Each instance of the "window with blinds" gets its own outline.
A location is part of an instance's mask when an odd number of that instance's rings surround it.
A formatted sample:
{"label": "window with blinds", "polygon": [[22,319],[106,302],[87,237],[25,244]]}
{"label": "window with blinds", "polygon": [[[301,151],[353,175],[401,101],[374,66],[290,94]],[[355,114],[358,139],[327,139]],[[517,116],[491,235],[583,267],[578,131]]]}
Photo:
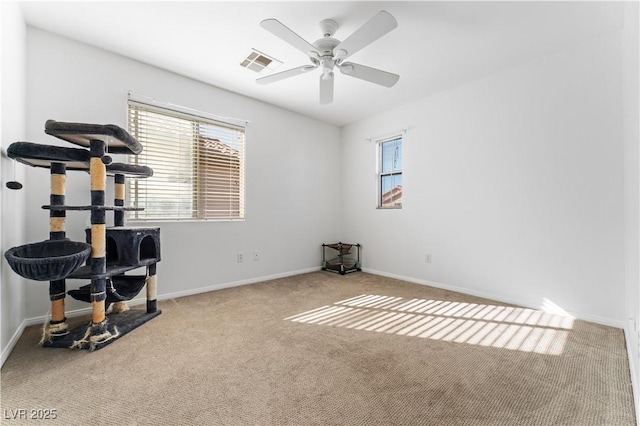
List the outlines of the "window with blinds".
{"label": "window with blinds", "polygon": [[232,220],[244,218],[244,155],[245,135],[244,128],[184,113],[128,100],[128,125],[129,133],[143,145],[143,152],[137,156],[129,156],[129,163],[151,167],[155,173],[149,179],[127,179],[127,199],[133,207],[144,207],[144,210],[128,212],[131,219],[203,220],[212,219]]}

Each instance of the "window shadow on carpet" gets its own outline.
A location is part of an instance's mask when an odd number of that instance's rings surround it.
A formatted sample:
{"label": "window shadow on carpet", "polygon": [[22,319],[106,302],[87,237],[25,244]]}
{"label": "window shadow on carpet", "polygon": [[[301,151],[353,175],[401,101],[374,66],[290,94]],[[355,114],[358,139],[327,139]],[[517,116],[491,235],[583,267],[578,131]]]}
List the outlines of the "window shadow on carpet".
{"label": "window shadow on carpet", "polygon": [[549,355],[560,355],[563,351],[570,331],[573,327],[574,317],[525,308],[427,299],[410,299],[388,296],[363,294],[358,296],[285,318],[285,320],[301,323],[321,325],[384,333],[513,350]]}

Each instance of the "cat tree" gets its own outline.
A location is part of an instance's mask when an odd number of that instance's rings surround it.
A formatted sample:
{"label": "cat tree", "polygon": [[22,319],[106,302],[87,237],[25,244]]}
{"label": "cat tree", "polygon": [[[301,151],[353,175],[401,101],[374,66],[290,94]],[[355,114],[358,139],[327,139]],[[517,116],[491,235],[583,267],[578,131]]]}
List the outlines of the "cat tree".
{"label": "cat tree", "polygon": [[[51,306],[51,317],[43,336],[42,346],[88,349],[93,350],[100,349],[160,314],[156,303],[157,283],[156,266],[160,259],[160,227],[125,227],[124,211],[141,209],[124,206],[126,178],[146,178],[152,176],[153,170],[147,167],[113,162],[107,153],[137,155],[142,152],[143,146],[126,131],[118,126],[60,122],[48,120],[45,125],[45,133],[82,147],[72,148],[16,141],[7,148],[8,157],[27,165],[50,169],[50,204],[41,207],[49,210],[50,224],[49,240],[12,248],[5,253],[5,257],[14,271],[25,278],[38,281],[48,281]],[[89,279],[91,283],[67,293],[74,298],[91,303],[92,311],[91,322],[69,330],[65,311],[66,279]],[[65,205],[66,171],[84,171],[90,174],[90,205],[76,206]],[[71,241],[66,238],[65,223],[67,211],[90,211],[91,226],[86,232],[86,243]],[[126,302],[136,296],[146,284],[147,291],[146,310],[129,309]],[[106,176],[114,176],[114,206],[105,205]],[[114,227],[106,227],[106,211],[114,211]],[[146,275],[126,275],[125,272],[145,267]],[[111,314],[105,313],[112,303]]]}

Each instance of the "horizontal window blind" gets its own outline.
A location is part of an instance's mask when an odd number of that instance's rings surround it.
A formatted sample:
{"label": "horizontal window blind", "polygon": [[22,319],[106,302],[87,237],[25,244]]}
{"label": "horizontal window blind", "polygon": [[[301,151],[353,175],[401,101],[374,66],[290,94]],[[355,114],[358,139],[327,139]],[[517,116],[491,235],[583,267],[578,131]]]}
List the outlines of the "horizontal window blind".
{"label": "horizontal window blind", "polygon": [[244,219],[244,159],[245,133],[243,127],[219,122],[194,115],[128,100],[128,131],[145,147],[140,155],[129,157],[129,163],[147,166],[154,170],[154,176],[146,179],[128,179],[128,199],[133,207],[143,207],[144,211],[132,211],[129,217],[137,219],[171,219],[175,220]]}

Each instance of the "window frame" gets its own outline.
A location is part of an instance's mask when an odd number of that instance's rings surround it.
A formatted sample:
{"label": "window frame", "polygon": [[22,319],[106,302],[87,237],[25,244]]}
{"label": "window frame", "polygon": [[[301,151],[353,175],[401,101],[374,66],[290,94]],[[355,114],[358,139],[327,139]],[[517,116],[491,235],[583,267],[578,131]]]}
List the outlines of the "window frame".
{"label": "window frame", "polygon": [[[376,143],[376,162],[377,172],[376,176],[377,180],[377,209],[386,210],[402,209],[403,205],[402,200],[399,204],[389,205],[383,205],[383,178],[391,176],[400,176],[402,180],[404,174],[403,161],[402,163],[404,139],[401,133],[392,136],[377,140]],[[400,141],[400,154],[399,156],[401,164],[400,168],[396,170],[393,166],[391,171],[383,171],[383,166],[384,156],[383,145],[386,143],[395,141]],[[396,186],[402,187],[402,183]]]}
{"label": "window frame", "polygon": [[[233,119],[226,121],[214,118],[209,114],[183,107],[155,102],[147,102],[129,97],[127,104],[127,119],[128,129],[133,137],[137,136],[132,117],[132,108],[142,108],[154,114],[162,115],[175,119],[189,121],[194,134],[187,138],[191,159],[186,162],[190,163],[192,180],[190,186],[191,210],[176,209],[177,214],[171,214],[172,210],[162,210],[157,214],[147,216],[144,211],[130,211],[127,215],[127,220],[147,222],[193,222],[216,221],[244,221],[246,216],[245,206],[246,188],[245,178],[246,128],[247,122]],[[212,138],[201,130],[202,126],[219,129],[220,133],[229,131],[238,138],[237,163],[230,158],[227,166],[230,173],[232,169],[236,169],[237,175],[225,176],[231,181],[236,178],[238,189],[228,194],[230,200],[237,195],[237,209],[231,207],[220,214],[207,213],[205,196],[211,192],[202,191],[202,161],[208,141],[224,143],[221,139]],[[145,207],[149,200],[176,197],[171,192],[153,197],[139,195],[139,186],[145,184],[137,179],[126,179],[126,202],[133,207]],[[131,164],[147,165],[147,161],[141,160],[149,143],[144,137],[137,137],[143,146],[143,154],[139,156],[128,156],[127,162]],[[211,158],[207,166],[213,168],[219,166],[216,162],[217,158]],[[171,155],[166,154],[155,157],[167,161]],[[173,140],[177,144],[185,144],[177,138]],[[214,195],[209,201],[217,201]],[[153,176],[145,179],[154,180]]]}

